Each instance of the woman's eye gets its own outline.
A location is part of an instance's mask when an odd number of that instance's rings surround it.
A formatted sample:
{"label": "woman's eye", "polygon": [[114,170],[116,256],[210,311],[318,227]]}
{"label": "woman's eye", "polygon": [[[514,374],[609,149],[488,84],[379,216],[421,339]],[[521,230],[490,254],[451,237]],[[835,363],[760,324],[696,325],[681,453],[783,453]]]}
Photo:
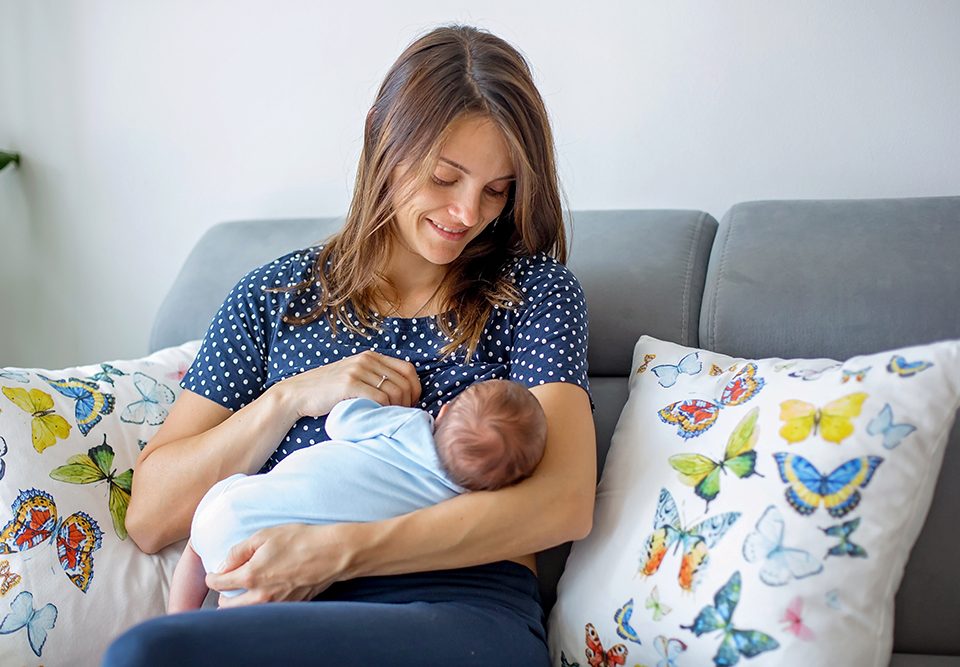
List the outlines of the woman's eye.
{"label": "woman's eye", "polygon": [[[432,174],[431,179],[437,186],[445,187],[454,185],[457,181],[446,181]],[[508,190],[500,191],[491,188],[487,188],[486,191],[489,196],[500,198],[504,198],[508,195]]]}

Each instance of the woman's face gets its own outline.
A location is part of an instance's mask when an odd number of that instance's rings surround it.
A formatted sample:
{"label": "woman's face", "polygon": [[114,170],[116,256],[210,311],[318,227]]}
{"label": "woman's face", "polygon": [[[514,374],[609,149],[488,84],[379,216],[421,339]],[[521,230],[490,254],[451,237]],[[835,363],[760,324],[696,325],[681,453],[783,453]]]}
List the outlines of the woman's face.
{"label": "woman's face", "polygon": [[[401,247],[392,250],[408,255],[407,260],[422,259],[436,265],[446,265],[458,257],[466,245],[503,211],[515,173],[506,142],[498,127],[487,117],[470,116],[456,121],[452,126],[429,181],[418,189],[406,203],[393,202],[396,213],[394,227]],[[408,170],[401,165],[391,174],[395,182],[402,182]]]}

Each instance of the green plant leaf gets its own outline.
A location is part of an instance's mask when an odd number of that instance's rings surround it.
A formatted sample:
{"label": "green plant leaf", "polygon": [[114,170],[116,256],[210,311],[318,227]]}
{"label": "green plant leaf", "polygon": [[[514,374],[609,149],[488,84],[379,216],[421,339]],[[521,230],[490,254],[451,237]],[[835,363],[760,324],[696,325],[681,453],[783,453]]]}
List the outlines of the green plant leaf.
{"label": "green plant leaf", "polygon": [[20,155],[17,153],[12,153],[0,151],[0,170],[7,166],[8,164],[12,162],[19,165],[20,161]]}

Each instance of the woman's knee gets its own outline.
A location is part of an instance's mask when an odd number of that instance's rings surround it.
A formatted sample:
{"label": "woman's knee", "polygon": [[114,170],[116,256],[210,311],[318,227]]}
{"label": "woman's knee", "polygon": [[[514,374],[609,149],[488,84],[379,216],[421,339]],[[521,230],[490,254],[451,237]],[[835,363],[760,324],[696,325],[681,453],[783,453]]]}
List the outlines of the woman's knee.
{"label": "woman's knee", "polygon": [[199,632],[194,613],[186,613],[159,617],[132,627],[122,634],[108,647],[102,662],[102,667],[145,667],[151,665],[192,665],[191,656],[202,658],[204,638]]}

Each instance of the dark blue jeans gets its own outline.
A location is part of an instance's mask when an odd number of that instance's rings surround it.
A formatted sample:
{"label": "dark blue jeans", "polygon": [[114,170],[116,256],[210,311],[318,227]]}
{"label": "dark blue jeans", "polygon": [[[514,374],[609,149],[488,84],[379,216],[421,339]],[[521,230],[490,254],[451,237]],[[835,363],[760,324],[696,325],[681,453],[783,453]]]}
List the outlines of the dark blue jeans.
{"label": "dark blue jeans", "polygon": [[549,660],[536,577],[526,568],[509,560],[491,564],[454,570],[383,577],[368,577],[336,584],[311,602],[266,604],[230,609],[209,609],[155,618],[132,628],[112,643],[104,658],[103,667],[174,665],[179,667],[219,665],[328,665],[340,667],[356,665],[426,666],[548,666]]}

